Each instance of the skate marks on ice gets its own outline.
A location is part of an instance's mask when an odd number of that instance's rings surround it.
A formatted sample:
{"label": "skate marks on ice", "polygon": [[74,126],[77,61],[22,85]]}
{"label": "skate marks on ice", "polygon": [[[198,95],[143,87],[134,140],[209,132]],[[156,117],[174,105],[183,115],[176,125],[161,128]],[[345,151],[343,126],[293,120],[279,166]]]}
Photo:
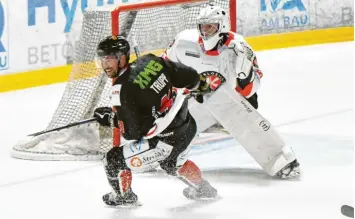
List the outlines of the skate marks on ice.
{"label": "skate marks on ice", "polygon": [[[175,207],[169,208],[169,212],[170,211],[174,213],[179,213],[183,214],[185,212],[190,212],[194,210],[199,208],[206,207],[210,204],[212,204],[223,199],[223,197],[219,195],[212,199],[202,199],[192,200],[192,202]],[[215,218],[215,216],[214,216],[210,218]],[[189,217],[191,216],[189,215],[188,215]],[[183,217],[186,218],[186,217],[187,216]]]}
{"label": "skate marks on ice", "polygon": [[[1,184],[0,183],[0,188],[15,186],[17,185],[29,183],[36,181],[49,179],[54,178],[59,176],[68,175],[79,172],[94,168],[99,167],[103,164],[100,163],[102,162],[94,161],[93,160],[94,164],[85,164],[85,166],[76,168],[70,169],[63,171],[54,172],[54,173],[45,174],[28,178],[22,180],[12,181]],[[55,161],[48,161],[54,164]],[[64,161],[60,161],[56,163],[63,162]],[[37,161],[32,161],[35,162]]]}
{"label": "skate marks on ice", "polygon": [[[280,182],[297,181],[301,181],[302,178],[300,177],[293,179],[281,179],[277,177],[272,177],[265,173],[262,169],[252,168],[245,168],[233,167],[229,168],[219,167],[208,169],[202,169],[202,174],[204,178],[205,178],[213,184],[216,183],[225,183],[239,185],[245,185],[252,186],[252,185],[260,187],[264,186],[267,187]],[[166,177],[167,178],[178,181],[175,177],[168,176],[163,170],[159,169],[153,173],[149,173],[139,174],[139,178],[154,178],[158,179]]]}
{"label": "skate marks on ice", "polygon": [[218,218],[218,214],[215,215],[210,213],[204,213],[184,212],[166,212],[165,216],[158,216],[160,217],[152,216],[137,216],[134,211],[123,211],[120,209],[112,213],[109,219],[183,219],[214,219]]}
{"label": "skate marks on ice", "polygon": [[204,200],[198,200],[194,201],[190,200],[185,204],[179,206],[167,208],[163,210],[159,208],[159,212],[154,212],[157,214],[153,215],[147,212],[153,212],[157,210],[150,207],[152,206],[136,206],[114,207],[109,206],[105,208],[109,208],[114,209],[109,218],[110,219],[158,219],[156,218],[163,219],[178,219],[182,218],[187,219],[201,219],[199,218],[208,219],[215,219],[221,215],[217,213],[215,214],[200,212],[195,212],[199,209],[202,209],[208,207],[208,205],[215,203],[222,199],[222,196],[218,196],[214,199]]}
{"label": "skate marks on ice", "polygon": [[[136,178],[137,186],[148,189],[142,184],[153,185],[148,182],[160,182],[159,185],[154,184],[147,193],[139,192],[143,206],[139,207],[133,207],[129,209],[125,208],[120,208],[111,213],[110,219],[161,219],[200,219],[235,218],[234,211],[242,211],[235,205],[236,209],[232,210],[235,202],[239,202],[246,197],[245,194],[254,189],[272,188],[274,186],[280,184],[295,184],[295,182],[284,180],[276,180],[269,176],[260,169],[254,168],[220,168],[216,169],[206,169],[202,171],[203,176],[211,182],[218,190],[219,194],[217,198],[206,200],[188,200],[179,192],[184,186],[179,180],[174,177],[168,176],[164,171],[159,169],[154,173],[136,174]],[[152,191],[154,187],[159,188],[162,187],[167,187],[158,193],[164,193],[173,188],[172,194],[166,198],[162,199],[157,196],[152,195]]]}
{"label": "skate marks on ice", "polygon": [[[192,142],[191,150],[189,154],[191,156],[199,155],[207,153],[210,153],[215,151],[224,150],[231,147],[239,147],[241,146],[238,141],[237,141],[227,133],[215,130],[215,132],[209,133],[201,133],[199,137]],[[321,114],[296,119],[288,121],[278,124],[274,124],[275,128],[280,129],[291,126],[298,125],[301,123],[307,124],[311,122],[314,122],[321,119],[331,119],[336,117],[349,116],[353,112],[353,108],[345,108],[338,110],[329,112]],[[285,133],[280,131],[281,136],[285,139]],[[292,144],[291,142],[285,141],[288,143]],[[324,137],[329,137],[327,136],[321,136]]]}
{"label": "skate marks on ice", "polygon": [[[206,133],[199,138],[195,139],[194,144],[190,153],[190,156],[200,156],[204,154],[214,153],[221,150],[227,150],[233,148],[240,147],[240,144],[226,133]],[[340,145],[349,145],[349,140],[344,142],[344,139],[338,139],[330,138],[330,136],[320,136],[312,135],[314,136],[302,135],[304,136],[298,135],[297,138],[288,135],[283,133],[282,136],[286,138],[287,142],[294,146],[298,155],[300,150],[297,146],[304,147],[305,145],[309,145],[310,140],[315,140],[310,138],[316,138],[318,146],[320,141],[327,145],[329,145],[331,142],[340,141]],[[35,177],[0,184],[0,187],[6,187],[44,179],[51,178],[62,175],[65,175],[72,172],[81,172],[81,171],[98,167],[102,165],[101,162],[94,162],[94,164],[88,164],[83,167],[81,167],[64,171],[60,171]],[[341,114],[347,114],[353,111],[353,109],[347,109],[344,109],[316,116],[309,117],[295,120],[287,122],[280,124],[276,124],[275,127],[280,128],[286,126],[293,125],[323,118],[330,117]],[[268,178],[268,176],[257,170],[256,175],[252,176],[247,175],[246,178],[257,178],[261,179],[265,177]],[[299,156],[300,159],[301,169],[304,169],[304,163],[302,160],[309,156]],[[320,148],[323,150],[313,150],[313,145],[309,150],[315,151],[318,155],[319,151],[324,152],[324,148]],[[237,173],[240,170],[242,172],[248,171],[248,170],[239,169],[234,171]],[[237,158],[240,160],[240,153]],[[352,147],[352,142],[350,142],[350,146]],[[299,139],[305,139],[302,141]],[[250,171],[253,172],[253,170],[249,170]],[[336,143],[339,145],[339,142]],[[221,172],[217,174],[221,174]]]}

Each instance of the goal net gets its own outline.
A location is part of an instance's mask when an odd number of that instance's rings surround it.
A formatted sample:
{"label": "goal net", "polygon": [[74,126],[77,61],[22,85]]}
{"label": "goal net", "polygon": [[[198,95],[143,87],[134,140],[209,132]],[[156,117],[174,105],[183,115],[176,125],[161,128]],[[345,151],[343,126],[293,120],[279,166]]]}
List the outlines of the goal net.
{"label": "goal net", "polygon": [[[133,36],[141,53],[152,52],[159,56],[179,32],[185,29],[196,28],[196,19],[201,8],[210,3],[220,6],[229,11],[232,30],[235,31],[236,23],[236,5],[235,0],[216,0],[212,1],[200,0],[154,0],[127,4],[122,4],[114,8],[87,9],[84,14],[80,32],[80,37],[76,49],[71,72],[62,98],[46,130],[50,130],[65,126],[69,124],[91,118],[96,107],[108,106],[110,94],[109,93],[112,82],[105,74],[97,69],[94,63],[96,48],[100,40],[110,35],[125,34],[132,45]],[[113,146],[113,133],[112,129],[99,126],[97,122],[91,122],[35,136],[27,136],[13,147],[11,155],[16,158],[38,160],[95,160],[102,159],[103,155]]]}

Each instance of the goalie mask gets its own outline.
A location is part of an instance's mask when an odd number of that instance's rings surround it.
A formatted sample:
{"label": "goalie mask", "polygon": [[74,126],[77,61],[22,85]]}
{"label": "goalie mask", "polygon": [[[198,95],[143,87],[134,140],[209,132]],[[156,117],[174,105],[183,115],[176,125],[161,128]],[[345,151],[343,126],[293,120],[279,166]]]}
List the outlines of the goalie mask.
{"label": "goalie mask", "polygon": [[212,50],[223,37],[222,33],[228,33],[230,30],[229,19],[226,11],[220,7],[210,4],[201,10],[199,15],[197,18],[197,22],[199,34],[203,40],[204,48],[207,50]]}
{"label": "goalie mask", "polygon": [[[96,66],[100,69],[104,70],[108,77],[113,78],[117,77],[121,71],[123,69],[127,66],[129,61],[130,47],[129,43],[124,37],[120,36],[109,36],[104,39],[99,43],[97,47],[95,60]],[[122,66],[121,58],[124,54],[126,57],[126,62]]]}

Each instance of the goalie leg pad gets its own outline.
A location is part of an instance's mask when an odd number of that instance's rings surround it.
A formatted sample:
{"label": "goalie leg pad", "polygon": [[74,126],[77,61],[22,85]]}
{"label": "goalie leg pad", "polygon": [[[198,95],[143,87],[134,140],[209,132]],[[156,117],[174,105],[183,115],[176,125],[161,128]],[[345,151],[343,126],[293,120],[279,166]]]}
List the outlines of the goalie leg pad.
{"label": "goalie leg pad", "polygon": [[198,125],[197,128],[197,134],[198,134],[204,131],[212,126],[217,123],[216,119],[212,116],[208,110],[204,106],[204,104],[201,104],[197,102],[194,98],[190,98],[189,101],[189,110],[191,114],[195,120]]}
{"label": "goalie leg pad", "polygon": [[218,90],[213,93],[205,100],[204,105],[219,123],[238,141],[259,164],[270,176],[273,176],[296,158],[290,146],[286,145],[283,140],[276,131],[271,123],[266,119],[243,97],[232,89],[230,85],[226,83],[221,86]]}

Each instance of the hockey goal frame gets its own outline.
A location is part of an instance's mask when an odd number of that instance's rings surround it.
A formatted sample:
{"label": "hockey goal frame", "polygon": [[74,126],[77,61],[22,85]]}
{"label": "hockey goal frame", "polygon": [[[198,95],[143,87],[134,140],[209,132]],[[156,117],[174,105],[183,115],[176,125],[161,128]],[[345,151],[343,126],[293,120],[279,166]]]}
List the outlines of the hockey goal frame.
{"label": "hockey goal frame", "polygon": [[[134,47],[134,38],[138,36],[136,32],[132,31],[134,21],[138,25],[141,18],[143,18],[138,16],[145,13],[144,9],[163,8],[159,9],[161,14],[169,13],[168,6],[179,6],[189,13],[189,9],[196,17],[198,12],[194,6],[198,7],[209,3],[221,4],[229,14],[231,31],[237,32],[237,0],[219,0],[219,3],[215,0],[150,0],[145,2],[125,3],[118,4],[104,9],[90,8],[85,11],[80,37],[83,35],[93,40],[87,42],[83,40],[76,51],[79,55],[73,64],[71,72],[78,72],[79,74],[71,74],[68,79],[69,84],[67,86],[60,101],[56,111],[50,123],[45,131],[56,129],[56,132],[45,132],[36,136],[28,135],[14,146],[11,153],[11,157],[29,160],[68,160],[77,161],[100,160],[111,147],[120,145],[120,131],[118,128],[112,129],[99,126],[97,122],[86,123],[68,128],[64,128],[69,124],[79,122],[88,119],[88,115],[92,115],[92,110],[98,106],[107,89],[104,90],[110,82],[104,74],[96,69],[93,59],[94,49],[102,36],[99,31],[104,30],[106,36],[112,34],[113,36],[122,35],[129,39],[128,35],[130,35],[133,49]],[[153,46],[142,49],[142,53],[152,53],[160,56],[168,46],[168,42],[164,42],[164,46],[159,40],[157,47]],[[92,83],[92,87],[78,90],[88,97],[81,106],[78,111],[78,97],[83,97],[76,95],[76,88],[81,87],[81,82]],[[100,37],[91,37],[92,31],[90,28],[84,29],[86,20],[95,24],[102,24],[100,19],[96,22],[97,18],[104,18],[104,29],[97,28],[94,32]],[[78,112],[70,118],[64,113],[68,107]],[[192,17],[188,20],[189,24],[189,28],[194,28],[195,21]],[[89,53],[85,49],[89,42],[90,54],[81,58],[82,53]],[[169,20],[163,25],[168,25],[175,26],[174,21]],[[161,22],[159,14],[156,14],[154,18]],[[136,57],[133,53],[130,58],[130,62],[134,60]],[[79,134],[79,138],[73,138],[75,134]],[[168,37],[170,41],[176,35]],[[180,18],[177,13],[175,18]],[[98,16],[94,16],[96,11]],[[145,43],[155,43],[150,41]],[[83,33],[90,33],[86,35]]]}
{"label": "hockey goal frame", "polygon": [[[112,33],[113,36],[116,36],[120,34],[119,29],[120,24],[119,19],[119,15],[121,12],[136,11],[138,10],[151,8],[168,6],[182,4],[205,3],[210,2],[207,0],[156,0],[152,1],[144,2],[129,3],[125,3],[119,4],[116,8],[111,11]],[[237,0],[229,0],[229,9],[230,25],[232,33],[237,31]]]}

